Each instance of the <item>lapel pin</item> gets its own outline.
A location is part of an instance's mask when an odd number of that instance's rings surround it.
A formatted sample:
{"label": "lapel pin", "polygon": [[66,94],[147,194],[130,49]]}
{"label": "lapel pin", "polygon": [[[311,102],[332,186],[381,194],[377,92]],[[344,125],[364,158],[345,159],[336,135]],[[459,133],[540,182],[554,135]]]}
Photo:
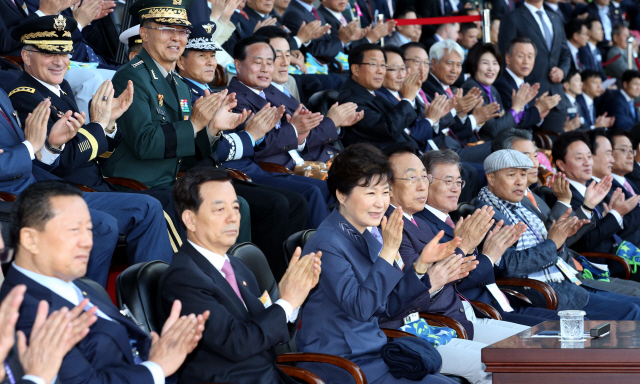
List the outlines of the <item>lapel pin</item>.
{"label": "lapel pin", "polygon": [[151,69],[151,73],[153,77],[153,79],[158,80],[158,78],[157,78],[153,69]]}
{"label": "lapel pin", "polygon": [[158,101],[159,107],[162,107],[163,105],[164,96],[162,94],[158,94],[157,99],[158,97]]}
{"label": "lapel pin", "polygon": [[87,296],[87,293],[84,291],[82,291],[83,295],[86,296]]}
{"label": "lapel pin", "polygon": [[247,285],[246,281],[244,281],[242,282],[245,287],[247,286]]}

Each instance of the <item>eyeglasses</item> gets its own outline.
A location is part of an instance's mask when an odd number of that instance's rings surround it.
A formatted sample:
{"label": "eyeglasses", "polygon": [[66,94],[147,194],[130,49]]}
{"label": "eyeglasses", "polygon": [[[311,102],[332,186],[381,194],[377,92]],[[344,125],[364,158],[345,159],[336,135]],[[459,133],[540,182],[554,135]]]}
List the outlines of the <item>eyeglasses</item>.
{"label": "eyeglasses", "polygon": [[459,180],[455,181],[450,179],[444,179],[432,177],[434,179],[443,181],[448,189],[452,190],[454,185],[460,189],[463,189],[465,185],[465,181],[463,180]]}
{"label": "eyeglasses", "polygon": [[636,155],[637,151],[632,149],[620,148],[616,149],[613,150],[617,151],[620,151],[625,157],[630,155],[631,153],[634,157]]}
{"label": "eyeglasses", "polygon": [[177,35],[182,38],[183,37],[189,37],[191,33],[191,31],[187,29],[182,28],[164,27],[143,27],[146,28],[151,29],[160,30],[162,35],[171,37]]}
{"label": "eyeglasses", "polygon": [[387,67],[387,71],[389,72],[393,72],[400,71],[398,72],[403,73],[407,71],[407,68],[405,67],[395,67],[391,68]]}
{"label": "eyeglasses", "polygon": [[414,59],[407,59],[404,61],[412,61],[417,66],[421,66],[430,67],[430,64],[428,60]]}
{"label": "eyeglasses", "polygon": [[431,175],[427,175],[425,176],[419,176],[421,177],[412,176],[408,178],[393,178],[396,180],[408,180],[410,185],[414,185],[418,183],[419,182],[423,183],[426,185],[432,182],[432,177]]}
{"label": "eyeglasses", "polygon": [[362,65],[366,65],[379,69],[387,70],[388,68],[386,64],[368,63],[353,63],[355,64]]}

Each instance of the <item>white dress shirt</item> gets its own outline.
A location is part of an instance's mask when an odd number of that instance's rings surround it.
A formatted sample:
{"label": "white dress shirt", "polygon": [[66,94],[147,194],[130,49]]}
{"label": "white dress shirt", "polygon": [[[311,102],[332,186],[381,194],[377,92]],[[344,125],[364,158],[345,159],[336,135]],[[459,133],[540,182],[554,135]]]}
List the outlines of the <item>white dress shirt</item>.
{"label": "white dress shirt", "polygon": [[602,6],[596,4],[598,12],[604,32],[604,36],[606,40],[611,40],[612,24],[608,14],[609,13],[609,9],[608,5]]}
{"label": "white dress shirt", "polygon": [[573,45],[570,41],[566,41],[568,42],[568,46],[570,50],[571,54],[572,60],[576,68],[580,69],[580,67],[577,56],[578,54],[578,48]]}
{"label": "white dress shirt", "polygon": [[[80,304],[80,300],[78,292],[83,293],[73,282],[66,282],[60,279],[39,274],[35,272],[19,267],[15,263],[11,263],[15,269],[29,278],[76,306]],[[153,378],[155,384],[165,384],[165,378],[163,369],[155,362],[147,361],[140,364],[148,368]],[[96,315],[108,321],[114,321],[98,309]],[[40,379],[40,382],[33,380],[32,376],[24,376],[38,384],[44,383],[44,380]],[[69,307],[69,310],[74,309]],[[53,382],[57,380],[55,378]]]}
{"label": "white dress shirt", "polygon": [[[229,259],[227,255],[220,255],[215,253],[196,244],[190,240],[187,240],[197,251],[211,263],[222,276],[226,278],[226,274],[222,271],[225,261]],[[288,322],[294,322],[297,318],[299,310],[299,307],[294,309],[291,304],[287,301],[283,299],[278,299],[274,304],[281,306],[285,312],[286,317]],[[246,310],[246,306],[243,301],[243,304]]]}

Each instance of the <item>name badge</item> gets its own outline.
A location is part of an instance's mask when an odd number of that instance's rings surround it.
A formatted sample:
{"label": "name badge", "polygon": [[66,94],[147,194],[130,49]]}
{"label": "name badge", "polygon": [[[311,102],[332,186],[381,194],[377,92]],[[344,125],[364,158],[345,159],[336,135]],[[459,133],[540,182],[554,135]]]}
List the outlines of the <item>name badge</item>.
{"label": "name badge", "polygon": [[167,117],[168,115],[166,111],[165,110],[158,107],[156,107],[156,109],[157,113],[163,116]]}
{"label": "name badge", "polygon": [[512,312],[514,311],[509,302],[505,296],[495,283],[487,285],[486,286],[486,287],[501,307],[504,312]]}
{"label": "name badge", "polygon": [[576,114],[577,112],[577,108],[575,107],[570,107],[572,108],[567,108],[567,113],[570,114]]}
{"label": "name badge", "polygon": [[265,309],[270,307],[272,304],[272,302],[269,293],[265,290],[261,297],[259,298],[263,305],[264,305]]}
{"label": "name badge", "polygon": [[403,319],[405,325],[418,321],[420,318],[418,312],[413,312]]}
{"label": "name badge", "polygon": [[573,283],[579,285],[583,284],[575,277],[578,273],[577,271],[570,266],[563,260],[559,257],[556,265],[561,272]]}

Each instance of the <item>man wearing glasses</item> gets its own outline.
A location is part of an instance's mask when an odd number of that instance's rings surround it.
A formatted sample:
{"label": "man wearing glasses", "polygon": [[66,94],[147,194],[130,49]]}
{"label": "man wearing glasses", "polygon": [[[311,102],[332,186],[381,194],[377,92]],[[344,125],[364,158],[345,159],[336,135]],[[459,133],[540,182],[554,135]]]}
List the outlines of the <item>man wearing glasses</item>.
{"label": "man wearing glasses", "polygon": [[373,44],[363,44],[354,48],[349,54],[349,65],[350,77],[344,82],[339,94],[338,103],[352,102],[358,104],[358,111],[364,111],[364,118],[345,130],[342,142],[345,146],[356,143],[366,142],[382,149],[391,144],[406,142],[411,143],[416,151],[425,147],[425,143],[411,136],[405,129],[413,124],[418,117],[415,107],[415,99],[420,87],[420,80],[416,74],[410,75],[406,83],[399,92],[401,99],[395,106],[385,97],[376,95],[375,91],[381,89],[387,70],[386,55],[382,48]]}
{"label": "man wearing glasses", "polygon": [[[458,247],[464,255],[476,255],[478,263],[477,267],[464,279],[456,285],[457,291],[468,300],[481,301],[494,307],[500,312],[504,321],[531,326],[538,324],[543,319],[557,319],[555,312],[540,308],[529,307],[526,315],[515,313],[519,308],[513,308],[495,284],[494,266],[502,257],[502,252],[495,253],[488,248],[481,254],[476,247],[484,240],[487,232],[484,228],[488,220],[497,220],[492,217],[494,210],[478,210],[470,217],[464,218],[462,222],[454,223],[449,214],[457,209],[460,194],[465,185],[460,175],[460,164],[458,155],[451,150],[429,151],[421,159],[425,167],[429,183],[426,186],[428,190],[426,202],[423,210],[416,212],[414,216],[427,223],[433,233],[444,232],[441,242],[449,241],[456,236],[464,239]],[[527,305],[522,301],[523,306]]]}
{"label": "man wearing glasses", "polygon": [[131,80],[136,88],[131,108],[117,121],[127,128],[122,130],[122,144],[116,149],[107,162],[104,168],[105,175],[132,178],[142,182],[152,189],[172,188],[184,158],[195,156],[199,159],[209,155],[213,144],[220,138],[220,130],[214,127],[215,123],[214,114],[226,109],[228,97],[220,103],[220,94],[212,93],[192,104],[190,91],[179,75],[174,72],[175,63],[184,51],[191,29],[186,12],[193,0],[137,0],[128,11],[141,20],[140,34],[144,47],[138,56],[126,64],[114,75],[113,82],[116,93],[125,89]]}

